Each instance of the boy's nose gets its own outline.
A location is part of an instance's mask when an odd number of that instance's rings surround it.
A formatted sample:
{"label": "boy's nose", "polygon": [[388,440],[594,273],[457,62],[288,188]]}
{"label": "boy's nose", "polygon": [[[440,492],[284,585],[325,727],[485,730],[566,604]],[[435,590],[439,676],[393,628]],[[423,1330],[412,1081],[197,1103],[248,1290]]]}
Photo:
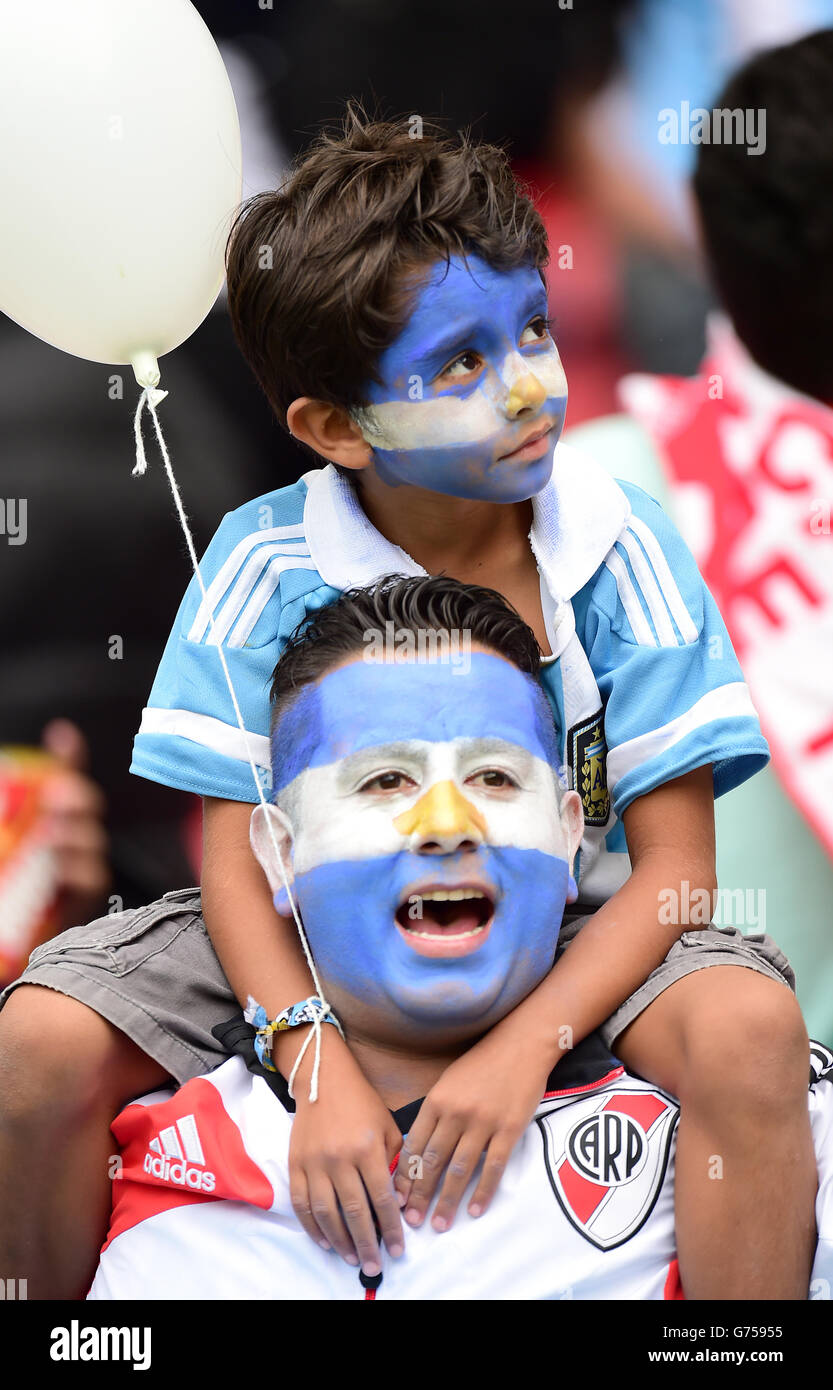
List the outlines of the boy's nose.
{"label": "boy's nose", "polygon": [[452,780],[435,783],[410,809],[396,817],[393,823],[398,832],[409,839],[411,850],[417,852],[451,852],[468,847],[474,848],[487,840],[487,826],[484,818],[475,806],[462,794]]}
{"label": "boy's nose", "polygon": [[546,389],[535,375],[527,369],[516,377],[511,386],[506,405],[507,413],[511,416],[517,416],[523,409],[540,407],[547,398]]}

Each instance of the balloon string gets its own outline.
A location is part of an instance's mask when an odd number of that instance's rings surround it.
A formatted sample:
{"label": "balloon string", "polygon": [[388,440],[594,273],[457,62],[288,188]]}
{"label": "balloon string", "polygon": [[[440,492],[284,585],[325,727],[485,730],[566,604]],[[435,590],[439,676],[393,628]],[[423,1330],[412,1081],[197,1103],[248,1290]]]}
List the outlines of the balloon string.
{"label": "balloon string", "polygon": [[133,477],[145,474],[147,463],[141,433],[141,413],[146,406],[152,417],[169,484],[196,578],[205,604],[209,609],[209,623],[244,744],[274,853],[281,872],[285,889],[317,995],[321,1000],[321,1009],[315,1012],[311,1030],[307,1035],[289,1076],[289,1095],[293,1096],[293,1085],[299,1067],[313,1036],[315,1041],[315,1054],[308,1099],[312,1102],[317,1100],[321,1053],[322,1017],[331,1011],[322,987],[290,886],[261,783],[223,647],[215,629],[214,615],[200,568],[192,535],[155,406],[169,393],[145,387],[140,396],[134,419],[134,431],[136,442],[136,464],[133,470]]}

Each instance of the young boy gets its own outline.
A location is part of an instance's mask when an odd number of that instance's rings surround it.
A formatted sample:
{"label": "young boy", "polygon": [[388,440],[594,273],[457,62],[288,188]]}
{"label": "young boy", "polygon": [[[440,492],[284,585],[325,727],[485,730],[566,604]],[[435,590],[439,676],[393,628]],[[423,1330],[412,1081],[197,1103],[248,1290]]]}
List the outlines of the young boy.
{"label": "young boy", "polygon": [[[282,423],[327,466],[226,516],[203,561],[208,604],[193,582],[184,598],[135,746],[134,771],[204,796],[203,921],[192,893],[69,934],[37,952],[0,1018],[11,1080],[3,1087],[8,1263],[42,1292],[81,1286],[92,1265],[105,1209],[106,1125],[127,1098],[171,1075],[181,1081],[220,1060],[210,1029],[223,1008],[254,995],[271,1018],[313,993],[299,943],[274,912],[269,887],[248,846],[253,780],[215,648],[222,641],[257,761],[268,776],[269,675],[291,630],[342,590],[391,572],[438,573],[498,589],[531,625],[544,655],[542,682],[552,704],[572,785],[582,794],[587,824],[577,870],[581,906],[549,978],[444,1075],[424,1104],[397,1167],[405,1221],[419,1225],[446,1164],[433,1228],[447,1230],[481,1156],[486,1159],[467,1211],[481,1215],[559,1057],[596,1027],[627,1065],[682,1099],[677,1176],[678,1251],[688,1298],[805,1298],[812,1255],[815,1172],[806,1108],[807,1040],[787,963],[770,939],[696,929],[659,906],[714,890],[713,798],[762,767],[768,753],[720,618],[682,542],[654,502],[559,446],[567,386],[546,319],[544,228],[497,149],[366,120],[351,110],[342,138],[321,137],[279,192],[257,195],[243,210],[228,247],[229,305],[239,343]],[[298,1071],[291,1176],[293,1205],[309,1234],[375,1276],[381,1267],[373,1213],[391,1256],[404,1248],[397,1198],[388,1170],[401,1135],[333,1027],[324,1028],[319,1102],[308,1102],[311,1047]],[[278,1033],[272,1061],[287,1075],[304,1040],[305,1027]],[[61,1164],[50,1156],[46,1135],[62,1135]]]}

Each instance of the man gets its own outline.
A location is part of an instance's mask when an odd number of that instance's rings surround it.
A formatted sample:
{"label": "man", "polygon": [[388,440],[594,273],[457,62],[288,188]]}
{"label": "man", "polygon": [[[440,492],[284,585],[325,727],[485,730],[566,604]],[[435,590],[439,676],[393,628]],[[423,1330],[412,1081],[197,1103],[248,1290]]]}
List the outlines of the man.
{"label": "man", "polygon": [[[496,594],[449,579],[395,579],[341,596],[287,647],[275,673],[272,745],[274,804],[253,811],[252,840],[281,914],[289,916],[296,901],[329,1010],[335,1010],[352,1051],[405,1137],[399,1162],[414,1172],[429,1156],[409,1153],[407,1136],[423,1097],[453,1061],[543,979],[552,965],[565,905],[576,898],[570,870],[583,828],[579,796],[561,789],[552,717],[535,677],[539,657],[533,634]],[[290,1188],[287,1163],[293,1111],[284,1082],[260,1062],[255,1046],[265,1035],[238,1018],[214,1032],[236,1056],[212,1073],[129,1105],[113,1125],[122,1150],[110,1230],[90,1295],[94,1298],[651,1298],[678,1297],[672,1181],[677,1106],[671,1097],[625,1072],[594,1034],[572,1051],[570,1036],[536,1114],[513,1152],[488,1215],[482,1220],[469,1208],[444,1236],[427,1225],[408,1230],[402,1258],[386,1258],[381,1275],[368,1278],[304,1237],[324,1193]],[[830,1264],[833,1212],[831,1087],[820,1084],[809,1100],[821,1166],[817,1279]],[[372,1193],[376,1212],[395,1197]],[[833,1065],[822,1049],[815,1070]]]}

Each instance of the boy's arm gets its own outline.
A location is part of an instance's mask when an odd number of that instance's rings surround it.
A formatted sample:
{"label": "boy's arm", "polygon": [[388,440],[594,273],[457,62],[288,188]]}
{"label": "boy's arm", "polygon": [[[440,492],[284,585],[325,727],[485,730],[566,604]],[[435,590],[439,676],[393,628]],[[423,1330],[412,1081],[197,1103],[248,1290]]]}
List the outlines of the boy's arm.
{"label": "boy's arm", "polygon": [[[352,1264],[378,1265],[379,1251],[372,1214],[375,1210],[384,1242],[392,1253],[403,1244],[399,1207],[390,1177],[389,1163],[401,1147],[401,1135],[388,1111],[333,1026],[322,1027],[322,1058],[318,1101],[312,1105],[307,1098],[315,1044],[309,1046],[295,1082],[296,1115],[290,1147],[290,1184],[293,1206],[307,1233],[318,1243],[331,1245]],[[202,897],[204,919],[213,946],[238,1001],[244,1006],[250,994],[264,1006],[270,1018],[315,991],[294,925],[276,913],[267,881],[249,845],[250,804],[204,797]],[[281,1073],[288,1078],[308,1029],[299,1027],[274,1036],[272,1058]]]}
{"label": "boy's arm", "polygon": [[[687,881],[691,892],[703,888],[711,895],[716,885],[712,767],[704,765],[634,800],[622,815],[633,869],[629,879],[589,920],[543,982],[473,1048],[447,1070],[427,1098],[401,1152],[395,1186],[407,1200],[405,1216],[410,1225],[420,1225],[444,1167],[451,1162],[432,1221],[437,1230],[449,1227],[480,1156],[487,1151],[482,1175],[467,1209],[472,1216],[487,1210],[509,1156],[540,1101],[548,1076],[562,1055],[601,1024],[647,979],[685,928],[685,924],[660,922],[661,895]],[[412,1184],[405,1179],[414,1156],[422,1155],[423,1177]]]}

